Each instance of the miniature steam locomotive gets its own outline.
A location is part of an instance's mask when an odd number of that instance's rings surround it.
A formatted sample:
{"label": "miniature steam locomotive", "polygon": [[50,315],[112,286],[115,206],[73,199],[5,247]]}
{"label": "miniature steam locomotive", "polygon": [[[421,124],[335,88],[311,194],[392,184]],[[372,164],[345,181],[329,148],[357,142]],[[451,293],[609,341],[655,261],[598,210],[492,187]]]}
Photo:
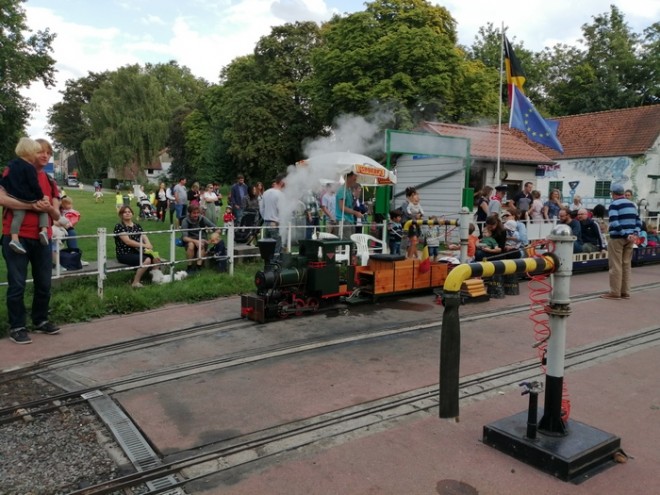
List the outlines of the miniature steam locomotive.
{"label": "miniature steam locomotive", "polygon": [[342,296],[350,295],[347,282],[339,277],[341,265],[335,261],[335,251],[340,246],[353,245],[353,241],[335,240],[300,240],[299,255],[295,257],[285,254],[274,260],[275,241],[271,239],[261,239],[258,243],[261,256],[264,261],[264,269],[256,273],[255,278],[256,294],[245,295],[241,296],[241,316],[262,323],[275,317],[285,318],[291,315],[300,315],[304,313],[317,311],[322,304],[332,301],[336,301]]}

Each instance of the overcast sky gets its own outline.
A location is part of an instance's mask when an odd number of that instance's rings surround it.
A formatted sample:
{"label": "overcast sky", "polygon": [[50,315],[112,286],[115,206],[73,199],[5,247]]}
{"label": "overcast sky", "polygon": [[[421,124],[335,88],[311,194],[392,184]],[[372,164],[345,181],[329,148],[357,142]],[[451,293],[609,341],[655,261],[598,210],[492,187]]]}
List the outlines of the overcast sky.
{"label": "overcast sky", "polygon": [[[30,28],[35,30],[48,28],[57,35],[53,45],[57,74],[57,88],[46,90],[39,82],[24,92],[38,107],[34,112],[28,131],[31,137],[46,137],[48,108],[60,100],[65,81],[86,76],[89,71],[98,72],[115,69],[124,65],[166,62],[172,59],[191,69],[194,74],[215,84],[221,68],[238,56],[251,53],[259,38],[269,34],[272,26],[289,22],[313,20],[319,22],[327,20],[335,13],[349,13],[365,9],[363,2],[352,0],[29,0],[24,4]],[[480,27],[492,22],[498,28],[503,22],[510,36],[536,52],[559,42],[573,44],[581,35],[581,25],[593,22],[593,16],[609,12],[611,3],[617,5],[631,28],[638,33],[660,19],[660,0],[554,0],[548,1],[432,0],[432,3],[445,6],[457,22],[460,44],[471,45]]]}

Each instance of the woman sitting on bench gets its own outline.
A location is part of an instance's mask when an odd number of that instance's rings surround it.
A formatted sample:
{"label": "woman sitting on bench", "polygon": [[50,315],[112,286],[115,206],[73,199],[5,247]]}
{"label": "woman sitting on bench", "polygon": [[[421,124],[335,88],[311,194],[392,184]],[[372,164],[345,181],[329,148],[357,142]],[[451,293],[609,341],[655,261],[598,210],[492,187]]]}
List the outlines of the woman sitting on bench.
{"label": "woman sitting on bench", "polygon": [[133,211],[130,206],[122,206],[118,213],[120,221],[114,228],[116,251],[116,257],[118,262],[129,266],[135,266],[139,267],[133,279],[132,284],[132,288],[142,288],[141,279],[153,262],[153,255],[145,252],[147,250],[153,250],[153,247],[140,225],[133,223]]}

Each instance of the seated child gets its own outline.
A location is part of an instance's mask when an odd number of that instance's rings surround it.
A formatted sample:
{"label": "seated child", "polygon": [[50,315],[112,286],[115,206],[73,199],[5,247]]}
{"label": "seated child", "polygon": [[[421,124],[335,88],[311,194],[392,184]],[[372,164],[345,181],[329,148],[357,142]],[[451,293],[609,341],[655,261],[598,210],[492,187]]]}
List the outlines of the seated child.
{"label": "seated child", "polygon": [[505,251],[513,251],[521,249],[522,245],[519,234],[517,228],[517,222],[514,220],[509,220],[504,223],[504,227],[506,231]]}
{"label": "seated child", "polygon": [[388,237],[388,242],[390,254],[400,254],[401,243],[403,235],[403,228],[401,223],[402,213],[400,210],[396,209],[390,211],[390,220],[387,225]]}
{"label": "seated child", "polygon": [[425,228],[424,233],[424,237],[426,245],[429,251],[429,256],[432,261],[437,261],[438,254],[439,248],[441,241],[441,234],[442,234],[440,226],[436,223],[437,221],[437,217],[432,215],[429,219],[429,225]]}
{"label": "seated child", "polygon": [[217,267],[218,271],[223,272],[227,272],[227,251],[223,240],[220,233],[214,232],[209,236],[207,255],[213,257],[217,262]]}
{"label": "seated child", "polygon": [[486,229],[483,230],[481,241],[477,244],[477,248],[486,248],[493,249],[498,247],[497,239],[493,238],[491,232]]}
{"label": "seated child", "polygon": [[656,227],[650,226],[649,225],[647,236],[648,240],[648,244],[646,244],[650,247],[655,247],[659,245],[660,245],[660,236],[658,235],[658,231]]}
{"label": "seated child", "polygon": [[74,228],[80,219],[80,213],[73,208],[73,202],[71,198],[67,196],[61,200],[60,211],[60,217],[59,224],[67,230],[67,246],[72,249],[77,249],[77,239],[71,237],[78,236]]}

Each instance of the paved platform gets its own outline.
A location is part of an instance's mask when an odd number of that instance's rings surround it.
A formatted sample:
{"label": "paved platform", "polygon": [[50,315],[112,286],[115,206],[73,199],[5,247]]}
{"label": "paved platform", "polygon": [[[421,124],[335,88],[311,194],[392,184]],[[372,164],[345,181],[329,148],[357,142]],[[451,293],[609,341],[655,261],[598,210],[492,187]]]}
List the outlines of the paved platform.
{"label": "paved platform", "polygon": [[[229,475],[214,475],[189,487],[188,493],[237,494],[441,494],[579,494],[660,493],[658,426],[660,422],[660,389],[657,384],[660,345],[627,349],[614,357],[589,362],[570,370],[566,377],[572,405],[571,418],[619,436],[629,459],[578,485],[561,481],[482,444],[482,426],[525,410],[528,400],[515,388],[478,400],[462,401],[459,423],[438,419],[434,414],[417,414],[382,428],[368,429],[276,457],[253,468],[236,469]],[[165,455],[243,433],[345,407],[379,397],[438,383],[438,330],[407,337],[380,339],[367,344],[322,350],[292,359],[273,360],[229,372],[216,372],[122,393],[116,397],[156,448]],[[147,356],[139,351],[71,370],[80,376],[101,382],[149,367],[149,362],[173,364],[275,342],[339,331],[351,333],[367,326],[387,326],[395,323],[440,320],[443,311],[430,294],[350,308],[346,311],[251,326],[235,334],[212,334],[163,347]],[[9,369],[78,350],[238,316],[240,301],[234,297],[189,305],[177,305],[143,313],[66,326],[59,336],[35,335],[33,345],[17,346],[4,339],[0,344],[0,368]],[[660,289],[641,289],[660,280],[660,265],[633,269],[633,299],[624,302],[595,299],[574,302],[568,322],[567,348],[571,350],[658,325],[657,303]],[[526,313],[462,323],[461,377],[534,358],[532,330]],[[461,316],[522,304],[528,299],[529,287],[521,283],[521,295],[460,307]],[[571,294],[606,292],[607,272],[572,276]]]}

